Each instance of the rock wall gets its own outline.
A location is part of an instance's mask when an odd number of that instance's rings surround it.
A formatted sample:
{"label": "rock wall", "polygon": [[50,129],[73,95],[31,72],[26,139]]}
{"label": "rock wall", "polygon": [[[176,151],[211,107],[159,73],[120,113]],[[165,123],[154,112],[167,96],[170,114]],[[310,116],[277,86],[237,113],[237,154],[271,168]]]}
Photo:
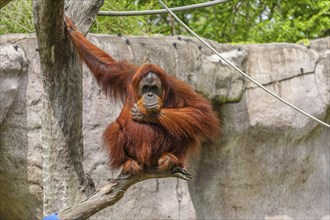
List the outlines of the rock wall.
{"label": "rock wall", "polygon": [[[195,39],[184,37],[162,37],[154,38],[132,37],[127,38],[107,35],[89,35],[90,40],[118,59],[124,59],[138,64],[147,63],[156,63],[179,78],[188,82],[198,91],[213,100],[222,122],[222,134],[217,140],[203,144],[200,155],[192,159],[190,168],[194,175],[189,183],[175,179],[155,179],[142,182],[130,188],[122,200],[97,214],[92,219],[265,219],[326,219],[330,213],[330,129],[321,126],[283,104],[249,82],[215,57]],[[0,91],[1,108],[0,117],[0,219],[41,219],[43,209],[41,117],[42,105],[41,99],[43,92],[35,37],[31,35],[3,35],[0,39],[1,74]],[[225,56],[249,74],[285,99],[322,120],[330,122],[330,37],[312,41],[309,47],[295,44],[223,45],[211,42]],[[84,168],[93,178],[98,186],[104,185],[108,179],[115,178],[119,171],[108,169],[105,154],[102,149],[101,136],[106,125],[116,118],[120,110],[120,104],[109,101],[101,92],[88,70],[85,67],[83,75],[84,100],[83,125],[85,155]],[[15,82],[12,87],[9,82]]]}
{"label": "rock wall", "polygon": [[38,55],[36,51],[36,41],[34,36],[19,35],[19,36],[2,36],[0,38],[0,72],[1,80],[0,97],[1,103],[0,103],[3,119],[0,126],[0,219],[36,219],[41,217],[43,208],[42,162],[41,115],[42,107],[41,98],[43,93],[40,74]]}

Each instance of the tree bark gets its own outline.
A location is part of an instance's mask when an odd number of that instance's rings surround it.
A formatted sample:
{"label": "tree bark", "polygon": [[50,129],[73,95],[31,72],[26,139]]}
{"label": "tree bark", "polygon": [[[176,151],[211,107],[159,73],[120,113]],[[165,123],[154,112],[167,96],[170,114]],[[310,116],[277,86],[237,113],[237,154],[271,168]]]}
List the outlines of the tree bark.
{"label": "tree bark", "polygon": [[66,6],[64,0],[33,0],[33,7],[34,18],[40,57],[41,69],[44,90],[43,99],[43,125],[42,129],[43,159],[44,212],[45,215],[58,211],[61,208],[69,207],[78,202],[85,199],[94,189],[93,182],[85,175],[82,164],[83,149],[82,142],[82,66],[73,49],[65,32],[64,25],[64,8],[68,9],[70,13],[74,13],[79,28],[84,32],[88,30],[100,7],[103,3],[103,0],[78,1],[68,1]]}
{"label": "tree bark", "polygon": [[118,179],[112,180],[109,184],[98,190],[86,200],[76,204],[69,208],[59,213],[57,217],[62,220],[79,220],[86,219],[105,208],[110,206],[116,203],[121,199],[128,188],[133,185],[144,180],[154,178],[162,178],[173,177],[180,178],[186,180],[190,180],[192,175],[188,173],[183,169],[179,167],[175,167],[172,171],[147,170],[142,173],[135,175],[126,176],[120,175]]}

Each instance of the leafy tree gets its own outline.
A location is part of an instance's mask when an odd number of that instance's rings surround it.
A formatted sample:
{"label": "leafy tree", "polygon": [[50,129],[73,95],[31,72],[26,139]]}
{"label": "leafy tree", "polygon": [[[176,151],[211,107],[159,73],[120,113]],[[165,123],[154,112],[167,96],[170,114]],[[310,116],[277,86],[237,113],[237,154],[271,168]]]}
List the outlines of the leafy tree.
{"label": "leafy tree", "polygon": [[17,0],[11,2],[7,5],[4,7],[0,9],[0,34],[19,33],[31,33],[35,32],[33,21],[32,8],[32,0]]}
{"label": "leafy tree", "polygon": [[[235,42],[279,42],[283,41],[290,42],[296,42],[303,39],[313,39],[328,36],[330,35],[330,2],[327,0],[320,0],[316,1],[312,0],[287,1],[283,0],[231,0],[226,3],[207,8],[203,8],[177,13],[178,16],[202,37],[215,40],[222,43]],[[169,15],[165,14],[153,15],[129,17],[108,17],[100,16],[99,15],[90,32],[99,33],[109,33],[113,34],[120,33],[126,35],[149,35],[158,34],[169,35],[173,32]],[[3,17],[0,27],[0,33],[24,32],[24,33],[33,31],[32,13],[30,8],[26,6],[32,0],[16,0],[0,11],[4,12]],[[161,7],[157,0],[125,0],[121,1],[105,0],[104,4],[101,9],[105,11],[121,11],[155,9],[160,9]],[[204,1],[200,0],[167,0],[167,5],[171,7],[200,3]],[[175,25],[175,34],[187,35],[187,33],[182,27]],[[23,7],[24,11],[17,12]]]}

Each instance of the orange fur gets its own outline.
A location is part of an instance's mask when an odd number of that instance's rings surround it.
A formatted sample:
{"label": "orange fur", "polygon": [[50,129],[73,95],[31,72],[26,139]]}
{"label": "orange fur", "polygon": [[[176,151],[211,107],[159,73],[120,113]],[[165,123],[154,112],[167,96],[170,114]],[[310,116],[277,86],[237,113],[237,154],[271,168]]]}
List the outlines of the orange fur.
{"label": "orange fur", "polygon": [[184,166],[182,163],[181,165],[179,159],[177,157],[170,153],[164,153],[158,160],[158,169],[161,170],[167,170],[171,168],[175,165],[179,165],[180,164],[180,166]]}
{"label": "orange fur", "polygon": [[[87,40],[81,33],[77,31],[70,19],[66,17],[66,23],[69,35],[79,55],[89,68],[107,95],[124,100],[124,106],[118,118],[105,129],[104,136],[104,141],[109,152],[110,164],[114,169],[123,166],[124,172],[130,172],[135,173],[149,167],[157,167],[162,170],[177,166],[185,167],[187,162],[187,157],[190,151],[197,150],[201,139],[213,137],[217,135],[219,130],[219,121],[209,101],[193,91],[190,86],[170,75],[158,66],[151,64],[142,65],[141,67],[123,61],[117,62],[110,56]],[[160,105],[156,112],[148,112],[138,100],[137,88],[140,80],[150,72],[155,73],[160,79],[162,83],[163,91],[159,101]],[[131,110],[135,103],[138,103],[139,111],[143,114],[145,121],[141,122],[132,120]]]}

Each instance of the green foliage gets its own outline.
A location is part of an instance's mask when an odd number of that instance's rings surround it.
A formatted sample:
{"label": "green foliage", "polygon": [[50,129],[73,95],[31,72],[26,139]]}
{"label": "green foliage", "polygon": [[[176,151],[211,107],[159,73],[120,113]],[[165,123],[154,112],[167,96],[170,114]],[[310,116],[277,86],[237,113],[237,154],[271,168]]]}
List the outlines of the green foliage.
{"label": "green foliage", "polygon": [[[228,2],[211,7],[198,9],[177,13],[180,18],[202,37],[218,41],[223,43],[236,42],[256,42],[260,43],[269,42],[296,42],[305,39],[313,39],[330,35],[330,0],[301,0],[297,1],[289,0],[232,0]],[[96,21],[91,28],[91,32],[98,33],[102,33],[132,35],[147,35],[160,34],[167,35],[176,34],[189,35],[186,31],[178,25],[172,26],[170,16],[166,14],[154,15],[128,17],[110,17],[98,16]],[[34,31],[32,13],[31,0],[15,0],[1,10],[0,34],[21,32],[24,33]],[[106,11],[130,11],[153,9],[160,9],[161,7],[157,0],[124,0],[120,1],[110,0],[105,0],[101,10]],[[201,0],[167,0],[167,6],[174,7],[205,2]]]}
{"label": "green foliage", "polygon": [[[166,35],[170,33],[171,28],[167,23],[167,15],[148,15],[146,16],[141,16],[113,17],[98,16],[94,24],[91,29],[91,32],[98,33],[107,33],[116,34],[120,33],[126,35],[143,35],[162,34]],[[128,0],[117,1],[111,0],[105,0],[104,4],[100,10],[103,11],[136,11],[141,10],[160,9],[160,6],[157,0],[146,1],[144,0],[138,0],[134,1]],[[163,29],[159,28],[158,23]]]}
{"label": "green foliage", "polygon": [[35,32],[34,28],[32,10],[32,0],[16,0],[11,2],[7,5],[4,8],[0,9],[0,34],[19,33],[31,33]]}
{"label": "green foliage", "polygon": [[[224,4],[221,4],[211,7],[177,13],[178,16],[196,32],[203,37],[225,43],[232,42],[279,42],[283,41],[290,42],[296,42],[302,39],[313,39],[330,35],[330,2],[327,0],[320,0],[316,1],[310,0],[289,1],[281,0],[232,0]],[[173,34],[170,19],[168,15],[155,15],[135,17],[103,17],[99,16],[97,20],[97,25],[93,26],[92,32],[103,33],[121,33],[127,35],[160,34],[169,35]],[[112,10],[115,11],[157,9],[161,8],[157,0],[145,1],[147,0],[137,0],[132,3],[126,0],[119,3],[112,0],[106,0],[104,6],[100,9],[106,11]],[[168,0],[167,4],[171,7],[200,3],[200,0]],[[189,34],[182,27],[175,25],[175,33],[185,35]]]}
{"label": "green foliage", "polygon": [[[296,42],[302,39],[312,39],[327,36],[329,35],[330,19],[330,1],[324,1],[303,0],[297,1],[282,1],[281,5],[278,0],[273,0],[270,9],[269,4],[266,9],[268,13],[267,16],[254,26],[251,32],[257,42],[284,41]],[[268,3],[272,1],[267,1]]]}

